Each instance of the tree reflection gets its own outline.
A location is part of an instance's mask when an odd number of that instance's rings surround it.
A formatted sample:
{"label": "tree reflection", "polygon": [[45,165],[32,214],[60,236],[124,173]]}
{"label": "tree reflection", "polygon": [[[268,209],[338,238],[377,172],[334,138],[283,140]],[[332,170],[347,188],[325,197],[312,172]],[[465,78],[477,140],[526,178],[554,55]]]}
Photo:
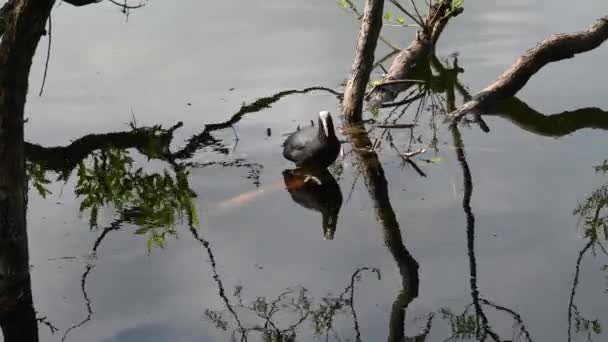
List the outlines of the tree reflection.
{"label": "tree reflection", "polygon": [[[387,142],[392,149],[396,150],[399,156],[411,162],[407,156],[412,150],[415,134],[415,128],[425,108],[430,108],[431,136],[430,147],[437,148],[437,130],[435,122],[448,112],[455,108],[457,91],[464,98],[470,97],[467,90],[458,80],[458,74],[462,72],[455,57],[452,66],[446,67],[433,55],[426,66],[419,66],[420,83],[416,89],[408,94],[404,98],[386,106],[391,108],[379,127],[385,128],[380,135],[372,142],[364,126],[351,125],[347,129],[352,139],[353,151],[357,157],[359,167],[365,176],[366,182],[378,220],[388,234],[387,244],[400,268],[404,282],[404,293],[400,294],[394,304],[391,317],[390,341],[400,341],[404,339],[403,327],[405,316],[405,309],[418,292],[417,263],[407,260],[411,258],[402,244],[398,224],[388,198],[387,182],[381,164],[375,151],[380,150],[383,141]],[[475,217],[470,203],[473,191],[473,184],[470,167],[466,159],[463,140],[458,128],[454,127],[452,131],[453,144],[463,175],[464,188],[463,207],[466,218],[466,231],[470,278],[470,287],[472,303],[460,314],[456,314],[447,308],[440,309],[439,314],[451,326],[452,334],[447,340],[471,338],[481,341],[487,340],[502,341],[498,334],[494,331],[484,310],[490,308],[508,315],[516,322],[513,335],[519,340],[531,341],[531,337],[520,315],[514,311],[482,297],[477,284],[478,275],[475,251]],[[412,125],[409,126],[410,138],[404,151],[397,147],[389,130],[402,127],[398,122],[415,102],[417,106]],[[475,121],[485,132],[489,131],[488,125],[478,116]],[[424,335],[423,340],[431,329],[431,314]],[[410,296],[403,296],[409,290]],[[379,112],[372,115],[379,116]],[[399,260],[406,260],[405,264]],[[464,122],[468,125],[473,122]]]}
{"label": "tree reflection", "polygon": [[[386,244],[396,262],[402,277],[403,289],[397,295],[391,310],[388,341],[424,341],[432,329],[433,312],[429,314],[423,333],[407,338],[404,327],[406,309],[418,293],[418,264],[404,246],[399,226],[388,196],[388,185],[382,165],[376,152],[381,150],[384,141],[401,156],[406,163],[412,163],[418,173],[425,174],[413,161],[403,156],[412,150],[414,143],[418,138],[413,125],[410,129],[410,138],[405,150],[399,150],[390,131],[400,127],[399,121],[411,106],[417,103],[414,124],[418,123],[425,108],[430,108],[432,128],[431,146],[437,147],[437,133],[435,121],[442,119],[442,114],[455,106],[458,94],[465,100],[471,96],[458,79],[458,74],[463,72],[455,57],[447,67],[433,56],[421,77],[425,82],[416,90],[393,104],[390,111],[376,127],[384,129],[378,138],[370,139],[369,135],[372,130],[360,125],[345,123],[343,132],[350,137],[353,148],[347,154],[356,156],[354,163],[365,181],[376,216],[383,229]],[[479,277],[475,252],[475,219],[471,205],[473,186],[471,171],[466,156],[463,139],[458,128],[453,128],[452,133],[453,143],[459,164],[463,172],[464,193],[463,204],[466,220],[466,235],[470,277],[471,302],[461,313],[455,313],[452,309],[443,308],[438,311],[439,316],[449,324],[453,333],[448,339],[472,338],[481,341],[488,340],[503,341],[492,327],[492,321],[486,314],[486,310],[501,313],[513,321],[513,340],[533,341],[523,318],[519,313],[482,295],[477,283]],[[250,330],[242,325],[233,331],[259,331],[268,339],[282,339],[289,340],[295,338],[296,329],[290,329],[291,325],[279,327],[273,320],[282,314],[276,309],[283,300],[296,318],[295,323],[307,315],[303,314],[306,290],[302,288],[292,288],[272,299],[257,297],[248,304],[244,304],[242,289],[237,289],[231,299],[220,289],[220,294],[226,303],[236,302],[228,311],[235,313],[240,310],[253,312],[260,321],[256,329]],[[585,128],[608,128],[602,110],[583,110],[546,116],[527,107],[501,107],[495,112],[528,131],[544,135],[559,136]],[[229,325],[222,312],[210,310],[205,315],[221,329],[229,329]],[[477,124],[484,132],[489,132],[489,127],[480,116],[471,121],[465,121],[461,125]],[[377,123],[380,113],[376,113],[371,123]],[[513,98],[512,103],[524,104],[519,100]]]}
{"label": "tree reflection", "polygon": [[[189,159],[204,148],[224,156],[231,151],[213,132],[232,127],[246,115],[269,107],[286,96],[321,91],[340,97],[340,92],[320,86],[286,90],[244,105],[225,122],[207,124],[178,150],[171,150],[174,131],[182,127],[181,122],[169,128],[132,126],[129,131],[85,135],[66,146],[46,147],[23,141],[23,113],[31,60],[54,2],[50,0],[10,1],[0,7],[0,125],[0,301],[0,325],[5,341],[38,342],[38,323],[48,325],[53,333],[56,328],[45,318],[37,318],[33,305],[26,224],[27,196],[27,180],[43,197],[49,194],[50,173],[55,173],[58,180],[66,181],[75,177],[75,193],[80,203],[80,210],[88,214],[90,227],[98,229],[100,208],[111,206],[116,214],[113,221],[101,231],[93,245],[92,252],[96,253],[110,232],[120,230],[125,223],[137,226],[136,234],[145,236],[149,248],[165,246],[167,238],[177,233],[176,226],[184,221],[193,237],[203,245],[211,262],[211,273],[226,310],[206,310],[204,315],[219,328],[244,341],[254,333],[266,341],[294,341],[304,323],[310,323],[315,337],[340,339],[335,323],[339,317],[348,315],[352,318],[354,340],[361,341],[361,328],[355,308],[356,286],[364,274],[372,273],[380,277],[379,269],[365,267],[354,270],[343,290],[315,299],[304,286],[288,288],[272,298],[250,295],[244,287],[238,287],[229,295],[219,274],[210,242],[202,237],[196,227],[198,220],[194,200],[196,195],[189,185],[189,173],[192,168],[215,167],[233,167],[246,169],[253,184],[260,186],[261,164],[244,159],[194,164]],[[418,125],[426,108],[431,108],[429,147],[438,149],[437,121],[442,114],[455,108],[456,93],[466,100],[471,96],[457,78],[463,71],[455,57],[446,66],[432,55],[429,60],[419,66],[419,83],[415,90],[392,103],[383,105],[382,124],[370,129],[351,122],[345,124],[345,133],[350,136],[357,167],[365,183],[377,222],[382,227],[383,240],[397,267],[402,282],[392,304],[388,326],[388,341],[425,341],[432,328],[433,313],[429,314],[422,334],[408,337],[404,325],[408,308],[419,293],[419,265],[408,249],[389,196],[389,185],[378,153],[385,143],[419,174],[426,175],[406,154],[423,139],[414,126],[407,127],[409,138],[403,150],[395,144],[392,132],[411,109],[416,107],[413,122]],[[463,210],[466,217],[466,234],[471,302],[459,315],[446,308],[438,311],[453,331],[450,339],[467,338],[501,340],[484,311],[490,309],[503,313],[515,322],[515,335],[522,340],[531,340],[522,317],[514,311],[483,297],[477,283],[479,275],[475,251],[475,217],[470,203],[473,191],[473,181],[459,128],[453,128],[452,136],[464,183]],[[586,318],[575,302],[582,258],[590,252],[608,255],[605,244],[608,233],[608,184],[597,190],[574,211],[584,222],[584,234],[588,242],[579,254],[568,308],[569,340],[573,331],[592,337],[602,331],[598,319]],[[514,97],[499,105],[492,114],[505,118],[525,130],[547,136],[562,136],[584,128],[608,129],[608,114],[601,109],[587,108],[545,116]],[[324,236],[333,238],[342,198],[339,186],[335,192],[320,194],[319,198],[335,197],[333,203],[322,205]],[[80,281],[87,314],[64,332],[64,338],[93,319],[93,302],[87,291],[86,283],[94,269],[94,264],[87,264]],[[161,171],[138,166],[134,151],[150,159],[162,162]],[[488,127],[480,117],[472,122],[463,121],[463,125],[477,124],[487,133]],[[77,6],[99,2],[95,0],[63,0]],[[126,11],[139,5],[110,1]],[[373,141],[369,134],[374,129],[384,129]],[[608,172],[608,161],[597,167],[598,172]],[[371,113],[378,124],[381,112]]]}
{"label": "tree reflection", "polygon": [[[601,334],[602,330],[602,326],[598,319],[586,318],[575,303],[575,297],[579,283],[579,279],[581,267],[581,263],[585,255],[590,252],[595,257],[598,253],[608,257],[606,242],[608,238],[608,194],[608,182],[594,191],[581,203],[577,207],[573,213],[580,218],[583,224],[583,235],[588,241],[579,253],[576,262],[576,266],[569,300],[568,311],[568,341],[572,341],[572,335],[573,331],[579,334],[585,334],[588,341],[592,341],[595,335]],[[596,172],[603,174],[608,174],[608,160],[605,160],[602,164],[595,167]],[[601,269],[606,271],[606,265]]]}
{"label": "tree reflection", "polygon": [[[248,169],[253,181],[258,187],[261,165],[245,160],[194,164],[187,161],[199,150],[208,146],[212,153],[227,154],[231,150],[211,134],[216,130],[231,128],[244,114],[263,109],[285,96],[319,89],[319,87],[284,92],[254,102],[255,106],[245,105],[226,122],[206,125],[201,133],[195,135],[180,149],[173,151],[169,148],[173,139],[172,133],[182,124],[167,129],[157,126],[146,128],[132,127],[132,131],[84,136],[65,147],[45,147],[26,143],[27,167],[31,182],[38,191],[45,195],[50,171],[57,173],[60,179],[67,180],[71,176],[76,177],[76,193],[81,201],[81,209],[88,212],[92,227],[96,227],[99,208],[110,205],[119,213],[114,222],[102,230],[94,244],[93,251],[97,251],[103,239],[112,231],[120,230],[125,222],[139,227],[137,233],[146,235],[149,247],[163,246],[165,239],[175,233],[175,225],[185,218],[192,234],[207,250],[212,266],[212,273],[225,306],[225,310],[207,310],[204,315],[220,329],[230,331],[237,339],[246,340],[252,334],[257,334],[267,341],[293,341],[305,322],[311,323],[315,335],[326,338],[341,338],[334,328],[337,317],[351,313],[355,339],[360,340],[360,327],[354,305],[356,283],[363,271],[378,271],[374,269],[359,269],[354,272],[350,283],[338,294],[316,299],[309,294],[305,287],[292,287],[271,298],[254,296],[247,300],[245,288],[238,288],[229,296],[216,269],[216,262],[209,242],[201,237],[194,227],[197,220],[193,200],[195,195],[188,183],[188,171],[193,167],[240,167]],[[350,135],[357,167],[364,180],[370,196],[376,217],[382,228],[385,243],[397,265],[402,281],[402,288],[396,295],[391,309],[388,333],[388,341],[424,341],[431,331],[435,312],[427,315],[425,328],[419,335],[407,337],[404,325],[408,306],[417,297],[419,288],[418,265],[405,246],[399,224],[390,202],[388,182],[376,151],[381,149],[383,141],[387,141],[392,149],[397,149],[390,128],[384,128],[384,139],[370,139],[367,128],[345,124],[345,132]],[[470,285],[472,302],[461,314],[445,307],[437,312],[449,325],[453,334],[451,338],[467,338],[500,340],[484,311],[489,309],[504,313],[515,322],[514,333],[521,340],[531,340],[521,316],[514,311],[481,296],[476,282],[478,278],[474,245],[475,223],[470,201],[473,183],[460,132],[456,128],[452,132],[458,161],[463,171],[464,189],[463,207],[467,220],[467,244],[470,272]],[[456,92],[462,94],[466,89],[457,83],[457,78],[445,76],[436,65],[433,78],[437,84],[429,88],[419,101],[433,93],[433,98],[425,100],[438,110],[432,114],[439,120],[442,106],[448,108],[454,103]],[[137,167],[130,152],[134,149],[146,157],[166,162],[166,170],[151,172]],[[585,321],[573,305],[572,318],[576,323],[577,316],[581,327],[594,327],[592,320]],[[76,329],[92,319],[91,303],[87,300],[88,314],[69,331]],[[455,60],[452,68],[440,65],[447,74],[457,75],[460,69]],[[82,288],[84,299],[89,298],[84,284],[92,268],[86,268]],[[577,123],[567,127],[594,127],[598,122],[582,124]],[[416,134],[412,128],[410,143],[405,151],[411,151]],[[417,117],[421,117],[423,105],[419,104]],[[291,317],[292,321],[285,323],[285,317]],[[445,79],[453,79],[451,86]]]}
{"label": "tree reflection", "polygon": [[[298,330],[306,322],[310,323],[313,335],[318,338],[322,338],[327,341],[330,337],[336,340],[340,340],[340,334],[334,329],[338,316],[346,315],[349,311],[353,321],[354,341],[361,341],[361,334],[355,306],[355,284],[360,281],[364,272],[373,272],[380,280],[380,270],[373,268],[363,267],[355,270],[350,279],[350,283],[337,295],[327,295],[317,300],[311,296],[306,288],[301,286],[287,289],[273,298],[258,296],[248,302],[244,298],[244,287],[238,286],[233,290],[232,301],[220,286],[220,295],[224,301],[238,328],[231,329],[223,311],[206,309],[205,314],[206,318],[213,323],[215,327],[225,331],[232,330],[233,339],[237,336],[243,341],[247,341],[252,333],[258,333],[263,341],[296,341]],[[246,325],[242,317],[250,317]],[[218,282],[218,286],[223,283]]]}
{"label": "tree reflection", "polygon": [[[36,315],[32,299],[31,280],[29,262],[27,234],[24,225],[20,231],[10,230],[6,221],[0,221],[0,262],[0,327],[5,342],[38,342],[38,331]],[[0,202],[0,209],[5,210],[9,208],[6,203]],[[0,165],[0,169],[4,168],[6,164]]]}
{"label": "tree reflection", "polygon": [[[482,342],[489,338],[497,342],[502,341],[498,334],[492,329],[487,316],[484,311],[484,306],[505,313],[515,321],[513,335],[516,341],[533,341],[520,315],[513,310],[503,306],[496,304],[489,300],[481,297],[477,283],[478,277],[477,264],[475,250],[475,217],[471,205],[471,200],[473,192],[473,181],[470,168],[466,156],[464,143],[458,127],[451,127],[452,135],[458,161],[463,173],[463,185],[464,191],[462,204],[466,219],[467,252],[469,264],[469,276],[472,304],[468,305],[462,313],[457,315],[445,308],[440,311],[442,317],[448,321],[452,331],[452,335],[448,340],[467,338],[474,338]],[[448,108],[452,108],[453,103],[448,103]],[[473,313],[470,313],[472,307]]]}

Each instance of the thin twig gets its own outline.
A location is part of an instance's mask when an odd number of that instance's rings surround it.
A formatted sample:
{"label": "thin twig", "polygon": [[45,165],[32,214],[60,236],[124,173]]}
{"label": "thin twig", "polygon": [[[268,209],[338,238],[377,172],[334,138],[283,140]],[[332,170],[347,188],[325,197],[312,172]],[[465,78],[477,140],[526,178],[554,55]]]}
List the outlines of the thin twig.
{"label": "thin twig", "polygon": [[420,21],[421,22],[425,21],[424,20],[420,13],[419,12],[416,5],[415,6],[415,2],[412,0],[410,0],[410,2],[412,5]]}
{"label": "thin twig", "polygon": [[511,315],[516,322],[520,325],[519,330],[523,333],[527,340],[527,341],[531,342],[532,340],[531,336],[524,323],[522,318],[520,314],[517,313],[511,309],[508,308],[494,303],[482,298],[479,300],[484,304],[490,306],[499,311],[502,311],[507,313]]}
{"label": "thin twig", "polygon": [[420,28],[420,26],[419,25],[405,24],[383,24],[383,26],[394,27],[411,27]]}
{"label": "thin twig", "polygon": [[235,128],[234,125],[229,126],[231,127],[234,133],[235,137],[235,143],[232,152],[233,154],[236,150],[237,146],[239,142],[239,137]]}
{"label": "thin twig", "polygon": [[427,151],[423,148],[421,148],[415,151],[407,152],[400,155],[405,159],[409,159],[415,156],[426,152]]}
{"label": "thin twig", "polygon": [[142,1],[140,4],[136,5],[130,5],[126,4],[126,0],[124,4],[119,3],[114,0],[107,0],[110,2],[115,5],[120,7],[124,9],[123,10],[131,9],[135,9],[143,7],[147,4],[146,3]]}
{"label": "thin twig", "polygon": [[39,96],[42,96],[47,77],[47,75],[49,64],[51,51],[52,35],[52,20],[51,13],[49,13],[48,22],[48,43],[47,52],[43,77],[41,87],[39,92]]}
{"label": "thin twig", "polygon": [[427,82],[426,81],[414,79],[398,79],[396,80],[388,80],[376,85],[376,88],[394,84],[409,83],[419,83],[424,84]]}
{"label": "thin twig", "polygon": [[420,26],[420,27],[424,27],[424,24],[420,21],[413,15],[401,5],[398,1],[394,0],[388,0],[399,9],[407,16]]}
{"label": "thin twig", "polygon": [[412,128],[416,126],[416,124],[377,124],[372,127],[377,128],[382,128],[397,129],[408,128]]}
{"label": "thin twig", "polygon": [[398,53],[398,50],[393,50],[377,61],[372,68],[373,69],[375,69],[377,67],[381,67],[381,68],[385,74],[388,72],[382,65],[383,61],[384,62],[394,55]]}
{"label": "thin twig", "polygon": [[[356,19],[360,21],[363,17],[363,16],[359,11],[355,5],[351,0],[345,0],[345,1],[349,6],[350,10],[355,14]],[[395,53],[400,51],[401,49],[386,39],[381,35],[380,34],[378,39],[384,43],[394,51]]]}
{"label": "thin twig", "polygon": [[426,174],[413,160],[409,159],[405,159],[405,162],[409,164],[421,177],[426,178],[427,176]]}
{"label": "thin twig", "polygon": [[381,68],[384,73],[384,74],[388,73],[388,70],[380,63],[376,64]]}
{"label": "thin twig", "polygon": [[426,93],[420,93],[415,96],[411,98],[407,97],[403,100],[396,102],[384,103],[380,105],[381,108],[394,107],[398,107],[404,105],[409,104],[427,95],[424,94]]}
{"label": "thin twig", "polygon": [[59,329],[55,326],[48,320],[47,316],[42,316],[44,317],[36,318],[36,321],[45,325],[50,329],[51,334],[55,334]]}
{"label": "thin twig", "polygon": [[86,285],[87,279],[92,269],[96,266],[92,264],[87,264],[84,272],[81,278],[81,289],[85,303],[87,311],[87,315],[83,320],[67,329],[64,334],[61,340],[62,342],[65,341],[69,333],[74,330],[82,326],[91,320],[93,315],[92,306],[91,300],[86,290]]}

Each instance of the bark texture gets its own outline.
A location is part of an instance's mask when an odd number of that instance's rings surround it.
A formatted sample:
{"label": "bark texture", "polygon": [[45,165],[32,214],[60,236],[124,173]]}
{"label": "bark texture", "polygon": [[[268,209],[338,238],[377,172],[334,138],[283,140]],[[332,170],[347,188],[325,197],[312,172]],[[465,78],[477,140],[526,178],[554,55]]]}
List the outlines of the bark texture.
{"label": "bark texture", "polygon": [[26,183],[24,157],[23,121],[23,112],[26,99],[31,62],[41,35],[44,31],[46,21],[54,1],[50,0],[17,0],[8,18],[7,29],[0,44],[0,219],[0,238],[14,238],[25,236],[25,207],[27,190]]}
{"label": "bark texture", "polygon": [[363,102],[371,71],[373,67],[374,55],[378,39],[382,25],[382,19],[384,0],[367,0],[365,7],[359,36],[357,46],[355,58],[352,68],[351,77],[346,87],[343,103],[345,116],[358,122],[362,120]]}
{"label": "bark texture", "polygon": [[369,101],[371,106],[377,107],[384,103],[393,101],[399,94],[412,86],[415,82],[390,83],[394,81],[412,79],[416,79],[416,69],[420,65],[434,52],[434,47],[450,18],[459,14],[462,12],[462,8],[449,12],[449,5],[450,1],[445,0],[438,3],[434,4],[430,11],[424,19],[424,26],[422,30],[418,31],[415,38],[408,47],[401,51],[394,59],[387,73],[383,79],[381,85],[373,89],[373,95]]}
{"label": "bark texture", "polygon": [[[0,277],[3,281],[0,285],[0,326],[7,341],[37,341],[38,337],[30,288],[28,246],[26,226],[27,184],[25,173],[23,129],[23,115],[27,92],[29,73],[33,57],[40,38],[45,29],[45,25],[53,4],[55,0],[13,0],[7,14],[3,19],[6,25],[0,46],[0,264]],[[18,317],[22,317],[20,321],[14,321]],[[23,314],[30,318],[25,320]]]}
{"label": "bark texture", "polygon": [[390,83],[396,81],[416,78],[414,75],[416,66],[422,61],[427,58],[432,51],[433,43],[426,35],[419,35],[409,46],[398,54],[393,61],[387,73],[383,79],[381,85],[377,86],[373,91],[373,96],[369,102],[373,106],[378,106],[387,102],[391,102],[396,98],[398,94],[412,86],[416,82]]}
{"label": "bark texture", "polygon": [[495,81],[467,102],[448,115],[448,121],[454,124],[467,113],[480,113],[501,100],[514,96],[528,81],[531,77],[547,64],[558,61],[571,58],[578,54],[595,49],[608,39],[608,15],[598,20],[586,30],[571,34],[555,34],[538,43],[535,47],[527,51]]}

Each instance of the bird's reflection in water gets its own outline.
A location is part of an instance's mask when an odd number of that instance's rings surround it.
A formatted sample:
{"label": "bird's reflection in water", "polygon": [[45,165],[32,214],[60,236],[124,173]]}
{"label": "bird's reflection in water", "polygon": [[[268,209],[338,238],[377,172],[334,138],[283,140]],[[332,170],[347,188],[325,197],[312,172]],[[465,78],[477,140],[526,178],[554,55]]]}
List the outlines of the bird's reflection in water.
{"label": "bird's reflection in water", "polygon": [[298,168],[299,169],[288,169],[283,171],[283,176],[285,185],[293,200],[300,205],[306,208],[320,212],[322,215],[322,227],[325,240],[333,240],[337,224],[338,216],[343,200],[340,188],[336,180],[326,168],[321,171],[311,171]]}

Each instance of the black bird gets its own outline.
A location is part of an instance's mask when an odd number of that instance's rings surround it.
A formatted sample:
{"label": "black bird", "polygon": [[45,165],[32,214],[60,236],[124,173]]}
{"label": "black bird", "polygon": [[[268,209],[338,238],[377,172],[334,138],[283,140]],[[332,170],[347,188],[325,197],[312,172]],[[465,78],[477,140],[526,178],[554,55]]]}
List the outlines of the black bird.
{"label": "black bird", "polygon": [[[322,225],[323,235],[325,240],[333,240],[337,225],[338,215],[342,205],[342,195],[340,187],[335,179],[327,169],[312,171],[307,171],[300,169],[288,170],[283,170],[284,183],[293,200],[300,205],[305,208],[320,212],[322,215]],[[322,183],[307,182],[306,180],[313,177],[322,181]]]}
{"label": "black bird", "polygon": [[330,113],[326,111],[319,112],[318,129],[314,126],[305,128],[293,133],[285,140],[284,145],[283,156],[287,159],[294,162],[298,167],[308,169],[325,169],[335,161],[340,152],[341,147],[340,142],[336,136],[335,131]]}

